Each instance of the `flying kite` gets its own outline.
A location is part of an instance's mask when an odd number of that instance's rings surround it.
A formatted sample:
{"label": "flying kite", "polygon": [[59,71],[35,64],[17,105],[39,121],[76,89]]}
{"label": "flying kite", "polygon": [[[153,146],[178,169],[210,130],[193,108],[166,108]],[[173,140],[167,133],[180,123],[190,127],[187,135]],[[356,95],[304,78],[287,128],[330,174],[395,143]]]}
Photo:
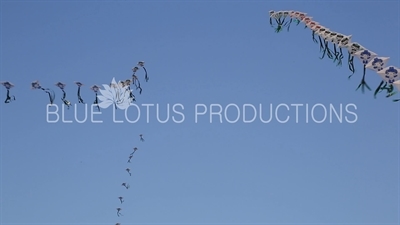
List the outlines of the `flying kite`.
{"label": "flying kite", "polygon": [[99,86],[95,85],[93,85],[90,89],[94,91],[95,93],[95,100],[93,104],[95,104],[97,107],[98,111],[100,111],[100,108],[98,104],[98,96]]}
{"label": "flying kite", "polygon": [[120,199],[121,204],[124,202],[123,197],[118,197],[119,201]]}
{"label": "flying kite", "polygon": [[50,104],[52,105],[54,101],[55,97],[55,95],[54,91],[48,88],[45,88],[41,87],[41,86],[38,80],[31,82],[31,88],[34,89],[40,89],[44,91],[48,94],[50,100]]}
{"label": "flying kite", "polygon": [[365,50],[361,50],[354,53],[354,55],[362,61],[363,67],[363,76],[362,80],[360,84],[356,90],[357,90],[361,87],[363,93],[364,91],[364,87],[366,87],[370,90],[371,90],[370,88],[365,81],[366,67],[373,58],[377,56],[377,54],[366,49]]}
{"label": "flying kite", "polygon": [[131,163],[131,158],[132,160],[133,155],[130,155],[128,160],[127,163]]}
{"label": "flying kite", "polygon": [[133,155],[138,149],[139,148],[135,147],[132,149],[134,150],[130,155],[130,156],[134,156]]}
{"label": "flying kite", "polygon": [[128,79],[126,80],[124,81],[126,82],[121,81],[121,82],[123,86],[123,87],[127,86],[127,90],[129,93],[130,98],[129,96],[130,100],[131,98],[131,102],[135,102],[136,100],[135,96],[132,91],[130,87],[131,83],[131,81],[132,80]]}
{"label": "flying kite", "polygon": [[149,78],[147,72],[147,71],[144,65],[145,62],[143,61],[139,61],[138,64],[139,67],[143,68],[143,69],[145,73],[145,81],[148,82]]}
{"label": "flying kite", "polygon": [[143,138],[143,134],[138,135],[140,136],[140,141],[144,142],[145,140]]}
{"label": "flying kite", "polygon": [[130,187],[130,185],[126,183],[122,183],[121,187],[122,186],[123,186],[127,189],[131,188]]}
{"label": "flying kite", "polygon": [[61,82],[57,82],[55,85],[59,87],[62,91],[63,93],[63,97],[61,99],[63,102],[68,108],[68,110],[71,104],[71,102],[66,99],[66,93],[64,89],[65,87],[67,85]]}
{"label": "flying kite", "polygon": [[139,92],[141,95],[142,91],[142,90],[139,79],[138,78],[136,75],[136,72],[142,67],[145,72],[145,80],[147,83],[149,79],[147,71],[144,65],[144,61],[139,61],[136,66],[132,68],[133,73],[132,76],[132,82],[135,86],[137,91],[139,88]]}
{"label": "flying kite", "polygon": [[119,212],[123,209],[120,208],[117,208],[117,216],[119,217],[120,216],[124,216]]}
{"label": "flying kite", "polygon": [[140,68],[136,66],[132,68],[133,73],[132,78],[132,82],[135,86],[137,91],[139,88],[139,94],[143,93],[142,92],[142,90],[139,79],[137,79],[139,78],[135,75],[136,71]]}
{"label": "flying kite", "polygon": [[126,170],[131,177],[131,175],[130,168],[126,168]]}
{"label": "flying kite", "polygon": [[[366,81],[366,69],[370,69],[379,74],[382,79],[380,84],[374,93],[374,98],[379,93],[383,91],[387,92],[387,98],[392,96],[397,93],[393,91],[396,87],[400,92],[400,68],[393,66],[387,66],[388,57],[382,57],[370,50],[366,48],[357,42],[352,41],[352,35],[346,35],[332,30],[320,24],[311,17],[304,13],[297,11],[269,11],[270,24],[274,29],[277,34],[285,27],[289,28],[291,22],[296,21],[297,25],[301,23],[305,24],[305,28],[309,28],[312,32],[312,41],[319,44],[320,51],[323,55],[319,58],[323,59],[326,56],[334,61],[338,67],[342,65],[342,59],[344,58],[342,49],[346,49],[348,53],[348,67],[352,74],[348,76],[349,80],[355,73],[354,61],[354,57],[358,58],[361,62],[363,66],[363,73],[361,81],[356,90],[360,89],[364,93],[366,87],[370,91],[371,89]],[[392,101],[400,101],[400,99],[396,99]]]}
{"label": "flying kite", "polygon": [[78,102],[84,104],[83,98],[82,100],[80,93],[81,87],[82,86],[84,85],[80,82],[75,82],[75,83],[78,87],[77,95],[78,97]]}
{"label": "flying kite", "polygon": [[3,82],[0,82],[7,90],[7,96],[5,102],[6,103],[10,103],[10,102],[15,100],[15,96],[14,95],[10,96],[10,89],[14,87],[15,86],[11,83],[7,81]]}

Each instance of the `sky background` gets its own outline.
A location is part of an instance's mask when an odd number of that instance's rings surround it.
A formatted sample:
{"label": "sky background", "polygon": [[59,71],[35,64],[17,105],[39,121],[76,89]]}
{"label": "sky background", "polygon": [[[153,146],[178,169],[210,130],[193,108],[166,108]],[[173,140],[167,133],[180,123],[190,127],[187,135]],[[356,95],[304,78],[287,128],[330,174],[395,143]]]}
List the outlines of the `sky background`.
{"label": "sky background", "polygon": [[[13,82],[15,86],[11,91],[17,100],[9,104],[0,103],[1,192],[0,221],[2,225],[29,224],[188,224],[399,224],[399,152],[400,146],[399,103],[394,103],[383,94],[374,99],[372,91],[355,91],[362,76],[362,64],[355,58],[356,74],[349,80],[350,72],[345,62],[340,68],[327,58],[320,60],[319,46],[312,41],[310,29],[292,25],[289,32],[275,33],[269,24],[269,10],[296,10],[306,12],[321,24],[337,32],[353,35],[353,40],[381,56],[390,58],[389,64],[399,66],[400,1],[108,1],[1,1],[1,51],[0,80]],[[82,99],[91,104],[96,96],[89,88],[93,84],[109,84],[114,76],[116,80],[130,79],[131,69],[139,60],[145,60],[150,80],[145,83],[143,69],[138,72],[143,89],[142,94],[135,92],[142,114],[138,123],[127,123],[122,110],[116,111],[115,117],[124,123],[114,123],[112,106],[94,117],[104,123],[78,123],[74,120],[75,106],[65,112],[65,118],[73,123],[47,123],[46,115],[47,94],[40,90],[30,90],[30,83],[38,79],[42,86],[52,88],[56,94],[55,104],[61,109],[61,90],[53,85],[59,81],[66,83],[67,99],[78,105],[74,81],[85,83],[81,91]],[[345,111],[346,104],[354,104],[358,109],[350,108],[357,116],[356,123],[339,122],[334,116],[333,122],[314,123],[311,119],[306,124],[304,107],[299,109],[299,122],[295,121],[295,108],[279,110],[280,119],[290,116],[288,123],[279,123],[275,118],[268,124],[257,119],[252,123],[219,121],[215,116],[210,124],[209,114],[201,116],[195,124],[195,105],[219,104],[224,107],[231,103],[241,107],[245,104],[262,105],[264,120],[268,118],[271,103],[274,111],[278,104],[307,104],[311,107],[319,103],[327,107],[331,104],[338,110],[343,106],[343,115],[354,121],[354,116]],[[182,123],[172,122],[172,116],[182,119],[170,109],[169,122],[158,123],[156,107],[150,108],[149,122],[145,121],[146,108],[140,104],[158,104],[160,120],[167,118],[167,105],[182,104],[185,118]],[[367,82],[374,91],[381,79],[375,72],[367,70]],[[238,115],[234,108],[229,108],[228,118],[232,121]],[[139,147],[130,164],[126,163],[133,147]],[[322,108],[316,108],[316,119],[324,118]],[[76,107],[81,120],[85,107],[81,104]],[[0,100],[6,99],[6,89],[1,87]],[[116,207],[122,207],[122,218],[116,215]],[[129,116],[132,120],[137,112],[130,107]],[[121,186],[122,182],[130,183],[128,191]],[[117,196],[123,196],[125,201],[121,206]],[[144,134],[145,142],[138,141],[140,133]],[[126,166],[132,170],[132,177],[125,170]]]}

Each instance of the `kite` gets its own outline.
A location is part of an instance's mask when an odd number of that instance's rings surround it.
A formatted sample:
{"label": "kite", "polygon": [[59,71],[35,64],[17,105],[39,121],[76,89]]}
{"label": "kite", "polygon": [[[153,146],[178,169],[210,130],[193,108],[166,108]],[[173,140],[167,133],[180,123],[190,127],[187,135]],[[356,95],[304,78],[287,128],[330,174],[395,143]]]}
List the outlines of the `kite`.
{"label": "kite", "polygon": [[120,216],[124,216],[119,212],[123,209],[120,208],[117,208],[117,216],[119,217]]}
{"label": "kite", "polygon": [[94,91],[95,93],[95,100],[93,104],[95,104],[97,107],[98,111],[100,111],[100,108],[98,104],[98,96],[99,86],[95,85],[93,85],[90,89]]}
{"label": "kite", "polygon": [[[354,57],[358,58],[361,62],[363,66],[363,75],[360,83],[356,89],[356,91],[361,88],[362,93],[364,93],[366,88],[371,91],[371,89],[366,81],[366,69],[370,69],[380,75],[382,81],[376,89],[374,93],[374,98],[379,93],[383,91],[387,92],[387,98],[392,96],[398,92],[393,91],[396,87],[400,92],[400,70],[398,67],[386,65],[390,57],[384,57],[378,56],[378,54],[366,48],[357,42],[352,41],[352,35],[346,35],[329,29],[318,22],[313,20],[313,18],[304,13],[296,11],[269,11],[270,24],[278,34],[284,27],[288,27],[288,32],[290,24],[293,20],[298,24],[301,23],[305,24],[305,28],[309,28],[312,32],[312,41],[319,44],[320,52],[322,52],[321,60],[326,56],[334,61],[338,67],[342,65],[342,59],[344,58],[342,49],[346,49],[348,53],[348,67],[352,74],[348,76],[349,80],[355,73],[354,61]],[[285,22],[288,17],[290,18],[290,22]],[[396,99],[392,101],[400,101],[400,99]],[[329,47],[330,43],[333,47]]]}
{"label": "kite", "polygon": [[121,187],[122,186],[123,186],[127,189],[131,188],[130,187],[130,185],[126,183],[122,183]]}
{"label": "kite", "polygon": [[139,67],[140,65],[141,69],[142,67],[145,73],[145,80],[147,83],[149,79],[147,71],[144,65],[145,62],[143,61],[139,61],[138,64]]}
{"label": "kite", "polygon": [[[389,59],[389,57],[379,57],[375,56],[372,60],[370,60],[368,64],[367,63],[366,68],[373,70],[379,74],[378,72],[382,70],[386,65]],[[386,87],[388,83],[383,79],[379,85],[376,89],[374,93],[374,98],[376,98],[376,95],[380,92],[384,90],[390,90],[387,88]]]}
{"label": "kite", "polygon": [[44,91],[48,94],[50,100],[50,104],[52,105],[54,101],[55,97],[55,95],[54,91],[48,88],[45,88],[41,87],[41,86],[38,80],[31,82],[31,88],[34,89],[40,89]]}
{"label": "kite", "polygon": [[143,134],[138,135],[140,136],[140,141],[144,142],[145,140],[143,138]]}
{"label": "kite", "polygon": [[78,98],[78,102],[84,104],[83,98],[82,100],[80,93],[81,87],[82,86],[84,85],[80,82],[76,82],[74,83],[78,86],[78,90],[77,94]]}
{"label": "kite", "polygon": [[131,102],[135,102],[136,100],[135,96],[132,91],[130,87],[131,84],[131,80],[127,79],[127,80],[124,81],[126,82],[120,81],[123,88],[124,87],[126,86],[127,88],[126,92],[127,90],[129,93],[129,97],[131,100]]}
{"label": "kite", "polygon": [[123,197],[118,197],[119,201],[120,199],[121,204],[124,202]]}
{"label": "kite", "polygon": [[136,86],[136,90],[140,89],[139,90],[140,95],[142,92],[142,90],[139,79],[137,79],[139,78],[135,75],[136,71],[140,68],[136,66],[132,68],[133,73],[132,78],[132,83]]}
{"label": "kite", "polygon": [[[398,83],[400,79],[400,69],[396,67],[392,66],[388,66],[388,67],[381,69],[378,73],[382,78],[384,82],[386,82],[380,89],[381,91],[386,90],[387,92],[387,98],[392,96],[397,93],[395,92],[394,91],[394,85],[400,92],[400,86],[399,88]],[[396,99],[392,101],[394,101],[396,102],[400,100]]]}
{"label": "kite", "polygon": [[363,65],[364,65],[363,70],[363,77],[361,81],[361,82],[356,90],[357,90],[361,87],[362,92],[364,92],[364,87],[366,87],[370,90],[371,90],[370,88],[365,81],[366,67],[371,60],[378,55],[366,49],[365,50],[361,50],[354,53],[355,56],[361,60]]}
{"label": "kite", "polygon": [[[143,61],[139,61],[136,66],[132,68],[133,73],[132,76],[132,82],[135,86],[137,91],[139,88],[139,92],[141,95],[142,91],[142,90],[139,79],[138,78],[136,75],[136,72],[142,67],[145,72],[145,80],[147,83],[149,79],[147,71],[144,65],[146,63]],[[129,84],[130,86],[130,83]]]}
{"label": "kite", "polygon": [[133,155],[138,149],[139,148],[135,147],[132,149],[134,150],[130,155],[130,156],[134,156]]}
{"label": "kite", "polygon": [[129,168],[126,168],[126,170],[131,177],[131,173]]}
{"label": "kite", "polygon": [[64,89],[65,87],[67,85],[61,82],[57,82],[55,85],[59,87],[62,91],[63,93],[63,97],[61,99],[63,102],[68,108],[68,110],[71,104],[71,102],[66,99],[66,93]]}
{"label": "kite", "polygon": [[131,163],[131,158],[132,160],[133,155],[130,155],[128,160],[127,163]]}
{"label": "kite", "polygon": [[6,103],[10,103],[12,101],[16,100],[14,95],[10,96],[10,89],[14,87],[15,86],[11,83],[7,81],[3,82],[0,82],[7,90],[7,96],[5,102]]}

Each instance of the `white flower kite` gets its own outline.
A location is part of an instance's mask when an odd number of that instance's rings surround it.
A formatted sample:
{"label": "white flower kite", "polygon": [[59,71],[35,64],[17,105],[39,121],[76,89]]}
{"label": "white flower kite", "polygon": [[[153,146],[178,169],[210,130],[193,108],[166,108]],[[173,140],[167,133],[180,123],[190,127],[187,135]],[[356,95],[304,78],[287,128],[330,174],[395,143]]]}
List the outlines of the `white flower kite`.
{"label": "white flower kite", "polygon": [[130,91],[127,86],[123,85],[123,82],[116,83],[115,79],[113,78],[111,83],[110,86],[108,85],[103,84],[104,90],[99,89],[101,95],[98,95],[98,99],[102,102],[97,105],[100,107],[104,109],[109,107],[110,105],[114,104],[116,109],[118,108],[122,110],[126,109],[129,107],[132,100],[130,97]]}

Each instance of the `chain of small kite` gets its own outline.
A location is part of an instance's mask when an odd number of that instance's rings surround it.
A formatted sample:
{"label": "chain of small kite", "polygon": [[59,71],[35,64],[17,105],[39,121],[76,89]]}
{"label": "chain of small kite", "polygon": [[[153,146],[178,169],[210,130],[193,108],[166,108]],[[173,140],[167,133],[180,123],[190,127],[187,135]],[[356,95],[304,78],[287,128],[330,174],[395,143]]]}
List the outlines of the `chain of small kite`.
{"label": "chain of small kite", "polygon": [[[305,24],[305,28],[309,28],[313,31],[312,36],[314,42],[318,43],[318,42],[313,35],[318,35],[320,43],[320,50],[324,50],[323,52],[324,54],[321,59],[327,54],[329,58],[333,59],[332,50],[330,50],[327,43],[328,43],[329,37],[327,41],[321,34],[317,32],[313,29],[314,27],[321,28],[326,32],[332,36],[339,36],[348,38],[348,43],[345,45],[339,46],[340,54],[340,58],[338,59],[339,52],[337,52],[336,47],[337,43],[333,42],[335,50],[335,57],[334,61],[338,60],[338,66],[341,65],[341,60],[343,57],[341,48],[347,48],[349,55],[349,68],[353,73],[349,78],[354,74],[353,56],[359,51],[369,51],[361,45],[356,42],[350,41],[351,36],[344,36],[339,33],[333,32],[326,28],[322,25],[315,21],[311,19],[311,17],[305,13],[300,12],[296,11],[269,11],[270,16],[270,23],[273,28],[272,20],[275,19],[278,25],[275,29],[275,32],[279,33],[286,27],[288,32],[293,19],[297,26],[301,22]],[[392,77],[385,76],[389,80],[385,80],[382,76],[382,81],[379,86],[375,91],[374,95],[376,98],[376,94],[384,90],[388,92],[387,98],[392,96],[395,94],[393,85],[394,83],[396,87],[400,92],[400,79],[399,68],[391,66],[385,72],[391,69],[393,69],[389,72],[393,72]],[[364,93],[364,86],[371,90],[365,81],[365,74],[366,64],[374,59],[386,58],[387,61],[389,57],[380,57],[376,56],[365,59],[361,57],[363,61],[364,67],[364,73],[363,78],[360,84],[356,90],[357,90],[361,87]],[[290,17],[290,21],[286,21],[284,20]],[[321,36],[324,41],[324,44],[322,43]],[[376,72],[380,71],[375,70],[377,67],[373,67]],[[400,101],[400,99],[396,99],[395,101]],[[387,63],[385,61],[382,65]]]}
{"label": "chain of small kite", "polygon": [[[145,81],[147,82],[149,79],[146,69],[144,65],[144,61],[139,61],[136,66],[132,67],[133,74],[130,78],[120,82],[125,86],[127,85],[130,92],[130,98],[133,102],[136,100],[130,87],[131,85],[135,85],[136,90],[139,90],[139,95],[143,91],[136,73],[141,67],[145,73]],[[49,88],[43,88],[40,84],[38,80],[36,80],[31,83],[31,89],[40,89],[44,91],[48,94],[50,101],[50,105],[53,104],[56,96],[53,90]],[[8,81],[4,81],[0,82],[7,90],[5,103],[9,103],[16,100],[15,96],[10,94],[10,90],[16,86],[12,82]],[[66,94],[65,89],[66,83],[58,82],[54,85],[61,89],[63,93],[62,101],[68,108],[72,105],[71,102],[66,99]],[[97,84],[88,87],[93,91],[94,91],[96,95],[93,104],[100,110],[98,104],[98,100],[97,95],[100,88]],[[78,86],[77,97],[78,103],[86,104],[82,98],[80,92],[81,92],[81,88],[84,84],[78,81],[74,83]]]}
{"label": "chain of small kite", "polygon": [[[134,154],[138,149],[139,148],[135,147],[133,148],[133,152],[129,155],[127,163],[131,163],[131,159],[132,159]],[[126,182],[122,183],[122,185],[125,189],[129,189],[130,187],[129,183],[125,183]],[[122,208],[118,207],[117,208],[117,216],[119,217],[123,215],[119,212],[122,211]],[[120,201],[121,206],[122,205],[124,201],[125,203],[124,197],[120,196],[118,198]],[[124,171],[127,171],[130,177],[132,175],[129,167]],[[140,141],[144,142],[143,135],[144,134],[140,134],[139,137],[140,137]],[[122,225],[119,222],[114,225]]]}

